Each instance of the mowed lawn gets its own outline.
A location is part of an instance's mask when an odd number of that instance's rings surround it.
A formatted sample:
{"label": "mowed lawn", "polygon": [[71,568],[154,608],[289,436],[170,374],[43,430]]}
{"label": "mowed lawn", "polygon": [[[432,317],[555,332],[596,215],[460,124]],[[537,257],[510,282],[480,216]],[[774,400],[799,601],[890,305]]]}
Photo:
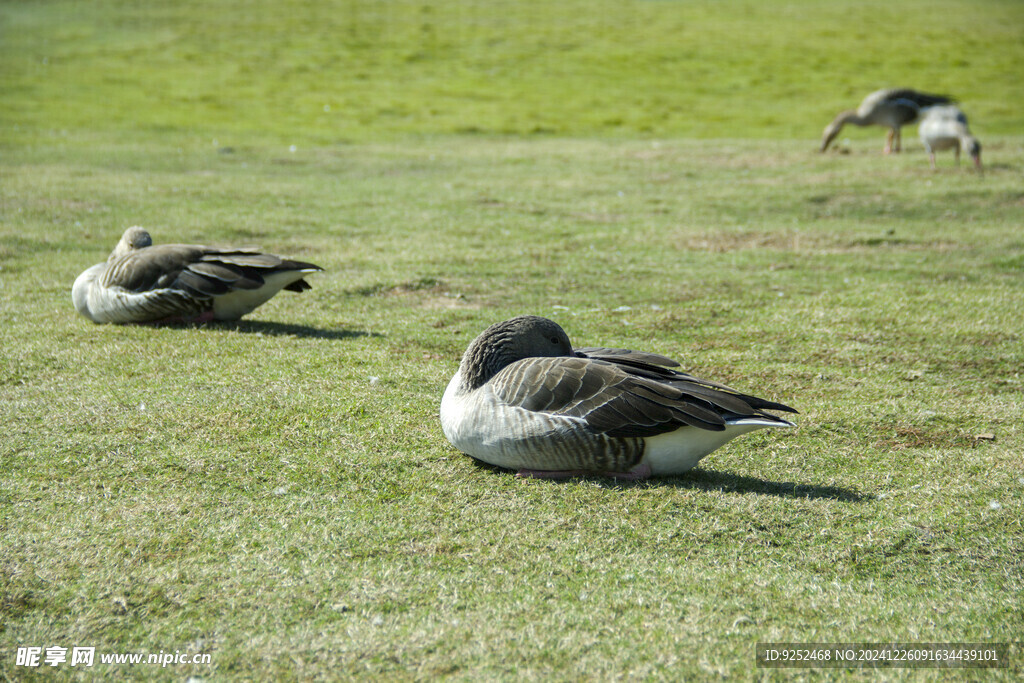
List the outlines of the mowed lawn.
{"label": "mowed lawn", "polygon": [[[1018,642],[1022,640],[1024,416],[1024,142],[1019,75],[1024,11],[1017,3],[907,3],[902,11],[884,4],[722,3],[722,13],[686,2],[519,4],[503,15],[491,3],[9,3],[1,4],[0,261],[0,679],[42,678],[52,667],[17,666],[18,647],[96,647],[94,667],[56,666],[62,677],[249,679],[752,678],[756,642]],[[468,342],[490,323],[525,312],[555,318],[577,344],[634,347],[678,358],[686,370],[798,408],[797,429],[741,436],[685,476],[630,485],[593,478],[541,483],[475,464],[445,442],[436,416],[441,394]],[[158,242],[245,243],[324,266],[303,295],[283,293],[240,323],[158,327],[95,326],[73,312],[69,287],[79,272],[104,259],[126,226],[144,224]],[[816,153],[821,127],[872,89],[894,83],[958,95],[985,150],[983,178],[944,155],[933,173],[912,127],[904,130],[904,155],[882,157],[883,129],[845,130],[839,153]],[[211,664],[100,664],[100,653],[210,653]],[[1008,667],[983,677],[1015,680],[1024,670],[1018,648]],[[915,50],[898,62],[890,39],[899,33]],[[934,668],[895,677],[946,680]],[[832,669],[838,677],[863,678],[867,671]]]}

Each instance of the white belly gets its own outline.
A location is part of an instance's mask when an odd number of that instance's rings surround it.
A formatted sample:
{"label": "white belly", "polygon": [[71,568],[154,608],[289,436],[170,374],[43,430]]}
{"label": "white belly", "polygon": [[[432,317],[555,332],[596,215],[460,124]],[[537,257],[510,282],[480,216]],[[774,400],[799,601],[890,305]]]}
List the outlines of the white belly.
{"label": "white belly", "polygon": [[696,466],[701,459],[734,438],[748,432],[765,427],[783,425],[753,418],[727,425],[724,431],[712,431],[687,426],[668,433],[645,438],[645,453],[642,462],[650,466],[652,475],[676,475],[684,473]]}
{"label": "white belly", "polygon": [[248,290],[244,289],[238,289],[214,298],[213,305],[214,318],[218,320],[237,320],[251,312],[270,299],[286,286],[304,277],[305,272],[291,270],[271,273],[264,276],[265,284],[257,289]]}

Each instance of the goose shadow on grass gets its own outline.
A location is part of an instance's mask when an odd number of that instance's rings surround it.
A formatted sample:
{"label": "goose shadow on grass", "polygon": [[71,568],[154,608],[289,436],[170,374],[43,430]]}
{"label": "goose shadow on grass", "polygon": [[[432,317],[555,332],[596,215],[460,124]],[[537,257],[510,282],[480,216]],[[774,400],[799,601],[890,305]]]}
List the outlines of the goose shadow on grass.
{"label": "goose shadow on grass", "polygon": [[811,483],[779,482],[714,470],[699,468],[687,474],[675,477],[648,480],[647,484],[679,488],[693,488],[702,490],[769,495],[785,498],[829,499],[846,502],[863,502],[875,498],[845,487],[820,485]]}
{"label": "goose shadow on grass", "polygon": [[[844,487],[790,482],[778,482],[702,468],[698,468],[681,476],[656,478],[635,482],[617,480],[598,476],[588,478],[607,488],[635,487],[697,489],[732,493],[770,495],[782,498],[828,499],[854,503],[864,502],[875,498]],[[511,471],[471,459],[479,468],[505,472]],[[560,480],[537,480],[557,483],[577,480],[583,476]]]}
{"label": "goose shadow on grass", "polygon": [[304,325],[279,323],[275,322],[242,320],[230,322],[211,322],[203,324],[211,329],[229,330],[243,333],[260,334],[267,336],[287,336],[336,340],[351,339],[361,337],[383,337],[380,333],[361,330],[339,328],[335,329],[325,329]]}

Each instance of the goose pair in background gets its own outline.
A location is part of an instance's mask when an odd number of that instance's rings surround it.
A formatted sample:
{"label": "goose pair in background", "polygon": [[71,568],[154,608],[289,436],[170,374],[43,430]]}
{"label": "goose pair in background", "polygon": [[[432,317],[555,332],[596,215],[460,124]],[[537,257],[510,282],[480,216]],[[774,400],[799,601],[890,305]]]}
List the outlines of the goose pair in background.
{"label": "goose pair in background", "polygon": [[679,363],[660,355],[615,348],[573,348],[564,330],[555,322],[539,316],[521,316],[490,326],[469,345],[442,398],[440,415],[443,432],[457,449],[476,459],[495,466],[519,470],[519,476],[554,478],[584,475],[600,475],[626,479],[644,479],[651,476],[681,474],[692,468],[705,456],[740,434],[767,427],[791,427],[792,423],[765,411],[797,412],[786,405],[738,392],[725,386],[673,370]]}
{"label": "goose pair in background", "polygon": [[300,293],[310,287],[303,276],[323,270],[314,264],[290,260],[248,248],[221,248],[179,244],[153,245],[151,235],[138,226],[126,229],[107,261],[85,270],[74,282],[72,294],[73,303],[79,313],[97,323],[203,322],[236,320],[249,313],[283,289]]}
{"label": "goose pair in background", "polygon": [[981,160],[981,144],[970,132],[966,116],[957,106],[947,105],[930,108],[919,125],[919,136],[929,156],[931,168],[936,170],[935,152],[947,149],[954,149],[956,164],[959,165],[961,151],[971,156],[975,167],[979,173],[983,172]]}
{"label": "goose pair in background", "polygon": [[838,135],[845,124],[853,124],[859,126],[877,125],[889,128],[884,153],[899,152],[901,147],[901,127],[915,122],[931,107],[951,104],[953,99],[943,95],[928,94],[905,88],[879,90],[868,95],[856,110],[847,110],[839,113],[823,132],[821,152],[825,152],[831,143]]}

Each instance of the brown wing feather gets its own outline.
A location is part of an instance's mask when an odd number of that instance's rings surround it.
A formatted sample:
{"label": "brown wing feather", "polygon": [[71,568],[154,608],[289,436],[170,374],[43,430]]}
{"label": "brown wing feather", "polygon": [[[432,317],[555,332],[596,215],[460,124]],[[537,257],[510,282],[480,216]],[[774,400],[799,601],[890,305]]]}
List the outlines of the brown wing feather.
{"label": "brown wing feather", "polygon": [[280,257],[272,254],[244,252],[239,252],[232,250],[212,250],[203,255],[203,261],[234,265],[242,268],[273,269],[280,268],[284,262]]}
{"label": "brown wing feather", "polygon": [[[223,249],[194,245],[169,244],[153,246],[133,251],[111,265],[105,276],[104,285],[120,287],[133,292],[142,292],[157,289],[178,289],[193,297],[206,299],[238,289],[257,289],[264,284],[264,274],[288,270],[303,270],[318,271],[322,269],[314,264],[282,259],[274,254],[266,254],[250,248]],[[301,280],[286,286],[291,291],[300,292],[310,288],[309,284]]]}
{"label": "brown wing feather", "polygon": [[652,378],[648,369],[598,359],[555,357],[522,359],[504,368],[490,382],[494,391],[504,402],[530,410],[581,418],[595,431],[617,437],[644,437],[672,431],[684,425],[719,431],[724,429],[727,417],[774,417],[761,411],[766,408],[796,412],[788,406],[741,394],[721,385],[715,385],[684,374],[658,368],[671,376]]}
{"label": "brown wing feather", "polygon": [[577,354],[581,354],[587,357],[618,362],[634,362],[646,365],[652,365],[666,367],[679,367],[679,363],[672,359],[655,353],[636,351],[629,349],[625,349],[601,347],[585,347],[573,349]]}
{"label": "brown wing feather", "polygon": [[200,259],[203,253],[203,247],[183,245],[160,245],[132,251],[110,264],[104,275],[103,286],[119,287],[132,292],[140,292],[169,287],[177,279],[178,273],[192,263]]}
{"label": "brown wing feather", "polygon": [[690,394],[708,401],[730,413],[742,415],[751,410],[779,410],[789,412],[797,411],[783,404],[741,393],[723,384],[699,378],[667,368],[680,366],[677,361],[657,354],[620,349],[589,347],[574,350],[587,357],[627,366],[631,375],[647,378],[669,383],[681,382],[683,389]]}
{"label": "brown wing feather", "polygon": [[209,297],[221,295],[239,289],[257,289],[264,284],[264,280],[258,271],[251,269],[245,269],[229,264],[205,261],[191,264],[180,272],[172,287],[176,289],[183,289],[198,296]]}
{"label": "brown wing feather", "polygon": [[299,270],[322,271],[322,268],[314,264],[306,262],[284,259],[276,255],[245,250],[228,250],[209,250],[203,257],[203,261],[209,261],[241,267],[270,271]]}
{"label": "brown wing feather", "polygon": [[908,100],[915,103],[919,107],[923,107],[934,106],[940,104],[949,104],[955,102],[955,99],[945,95],[924,93],[911,89],[904,89],[893,89],[886,92],[886,99],[893,100],[899,99]]}

